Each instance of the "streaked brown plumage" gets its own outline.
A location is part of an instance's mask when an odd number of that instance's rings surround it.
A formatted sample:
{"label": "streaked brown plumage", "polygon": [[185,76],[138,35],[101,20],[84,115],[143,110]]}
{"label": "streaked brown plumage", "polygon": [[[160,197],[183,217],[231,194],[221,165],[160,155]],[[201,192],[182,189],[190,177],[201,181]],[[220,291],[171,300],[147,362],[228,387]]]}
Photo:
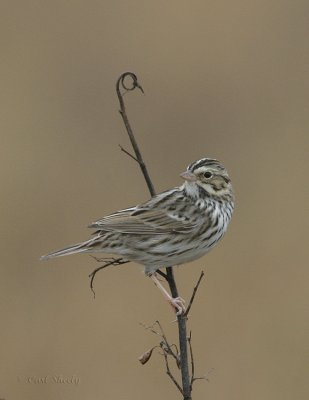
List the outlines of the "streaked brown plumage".
{"label": "streaked brown plumage", "polygon": [[183,185],[166,191],[155,196],[146,202],[134,207],[122,210],[107,216],[91,224],[90,228],[96,229],[92,238],[86,241],[43,256],[44,260],[55,257],[78,253],[107,253],[119,255],[124,258],[144,265],[146,274],[150,275],[160,268],[186,263],[202,256],[210,250],[221,238],[225,232],[231,218],[234,207],[234,198],[233,191],[229,177],[225,168],[216,159],[204,158],[189,165],[186,171],[181,175],[185,181]]}

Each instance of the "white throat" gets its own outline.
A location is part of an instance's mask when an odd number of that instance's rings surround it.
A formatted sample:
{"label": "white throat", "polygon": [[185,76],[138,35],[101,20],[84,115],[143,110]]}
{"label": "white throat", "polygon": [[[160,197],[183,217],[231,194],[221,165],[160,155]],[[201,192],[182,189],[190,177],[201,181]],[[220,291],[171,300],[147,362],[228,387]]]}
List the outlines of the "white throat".
{"label": "white throat", "polygon": [[198,198],[199,196],[199,190],[198,185],[194,182],[186,182],[182,185],[182,189],[186,189],[185,190],[190,197],[194,198]]}

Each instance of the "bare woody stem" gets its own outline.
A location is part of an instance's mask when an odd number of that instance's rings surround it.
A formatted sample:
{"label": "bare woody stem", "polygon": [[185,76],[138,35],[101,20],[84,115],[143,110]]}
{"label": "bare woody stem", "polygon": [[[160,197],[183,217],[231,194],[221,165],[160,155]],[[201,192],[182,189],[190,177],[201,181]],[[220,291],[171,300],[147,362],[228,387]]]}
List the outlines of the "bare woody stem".
{"label": "bare woody stem", "polygon": [[[177,316],[178,330],[179,341],[180,361],[180,365],[182,381],[182,391],[184,400],[190,400],[191,396],[192,386],[190,380],[189,363],[188,359],[187,342],[187,329],[186,325],[187,319],[187,314],[183,313]],[[170,287],[171,293],[174,298],[178,297],[178,291],[174,277],[173,270],[172,268],[166,268],[167,281]]]}
{"label": "bare woody stem", "polygon": [[[136,159],[140,167],[144,177],[151,196],[155,196],[155,190],[144,162],[138,145],[136,141],[132,130],[126,113],[125,104],[123,98],[123,96],[120,91],[120,85],[127,91],[131,91],[138,87],[144,94],[142,86],[138,82],[136,75],[130,72],[123,73],[118,79],[116,86],[117,95],[119,100],[120,105],[120,109],[119,111],[123,120],[125,126],[133,148],[134,152],[136,156]],[[126,77],[131,77],[132,81],[132,86],[128,87],[126,86],[125,81]],[[128,154],[123,148],[122,150]],[[129,154],[131,158],[133,156]]]}
{"label": "bare woody stem", "polygon": [[[139,165],[144,177],[151,196],[155,196],[155,190],[151,180],[134,135],[127,116],[121,88],[126,91],[131,91],[137,88],[144,92],[141,85],[138,82],[136,75],[131,72],[124,72],[118,79],[116,85],[116,90],[119,101],[120,107],[119,111],[124,123],[134,151],[135,157],[125,150],[120,148],[138,162]],[[192,388],[190,378],[188,358],[187,337],[186,326],[187,316],[184,314],[177,316],[179,340],[180,360],[180,365],[182,380],[182,388],[183,400],[192,400],[191,394]],[[178,292],[176,282],[173,273],[173,267],[168,267],[164,275],[170,288],[171,293],[174,298],[178,297]],[[127,86],[126,81],[128,77],[132,79],[131,86]]]}

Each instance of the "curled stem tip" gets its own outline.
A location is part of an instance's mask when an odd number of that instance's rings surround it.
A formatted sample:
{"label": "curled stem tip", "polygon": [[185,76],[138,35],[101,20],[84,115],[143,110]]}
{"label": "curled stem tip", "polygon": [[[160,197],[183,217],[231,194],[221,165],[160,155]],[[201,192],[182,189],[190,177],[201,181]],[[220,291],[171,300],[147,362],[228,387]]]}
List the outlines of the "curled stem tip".
{"label": "curled stem tip", "polygon": [[[120,89],[120,85],[125,91],[131,91],[137,88],[144,94],[144,91],[142,87],[139,83],[137,77],[134,73],[130,72],[125,72],[118,78],[117,85],[117,91],[118,93]],[[131,79],[131,83],[129,87],[127,79],[127,77],[130,77]]]}

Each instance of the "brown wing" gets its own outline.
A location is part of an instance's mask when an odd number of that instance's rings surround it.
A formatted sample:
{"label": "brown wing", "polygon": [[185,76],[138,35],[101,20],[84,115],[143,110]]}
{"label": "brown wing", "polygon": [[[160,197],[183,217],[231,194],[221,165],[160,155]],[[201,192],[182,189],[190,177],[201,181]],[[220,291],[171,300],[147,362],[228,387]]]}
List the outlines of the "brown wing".
{"label": "brown wing", "polygon": [[141,235],[146,234],[157,234],[157,235],[175,232],[182,233],[188,233],[199,225],[194,221],[188,221],[183,217],[178,216],[175,214],[166,212],[165,210],[157,209],[135,207],[123,210],[105,217],[91,224],[89,227],[105,231],[115,231],[125,233]]}

